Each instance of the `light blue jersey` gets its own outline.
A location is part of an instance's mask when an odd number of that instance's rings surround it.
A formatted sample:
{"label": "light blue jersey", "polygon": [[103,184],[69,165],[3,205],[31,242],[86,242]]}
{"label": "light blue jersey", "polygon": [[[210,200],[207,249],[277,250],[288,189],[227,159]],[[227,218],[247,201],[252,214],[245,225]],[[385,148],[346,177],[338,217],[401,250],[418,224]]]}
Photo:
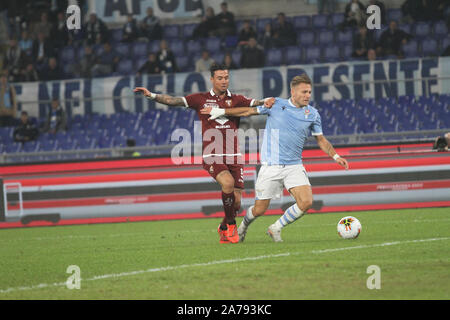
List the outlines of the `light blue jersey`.
{"label": "light blue jersey", "polygon": [[261,152],[261,163],[269,165],[287,165],[302,164],[302,153],[305,141],[311,135],[322,135],[321,117],[316,109],[310,105],[300,108],[296,107],[289,99],[276,98],[274,105],[270,108],[266,108],[262,106],[257,107],[259,114],[264,114],[268,116],[267,118]]}

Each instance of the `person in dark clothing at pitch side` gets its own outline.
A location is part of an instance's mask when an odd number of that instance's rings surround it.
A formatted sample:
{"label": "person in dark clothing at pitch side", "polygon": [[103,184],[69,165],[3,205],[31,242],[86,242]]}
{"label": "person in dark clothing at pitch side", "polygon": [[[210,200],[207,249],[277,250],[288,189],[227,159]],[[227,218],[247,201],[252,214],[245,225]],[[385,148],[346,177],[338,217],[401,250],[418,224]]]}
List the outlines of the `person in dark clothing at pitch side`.
{"label": "person in dark clothing at pitch side", "polygon": [[36,126],[33,122],[31,122],[26,111],[22,111],[21,114],[20,123],[15,129],[13,133],[13,138],[15,142],[20,142],[24,143],[26,142],[35,140],[38,136],[39,132]]}

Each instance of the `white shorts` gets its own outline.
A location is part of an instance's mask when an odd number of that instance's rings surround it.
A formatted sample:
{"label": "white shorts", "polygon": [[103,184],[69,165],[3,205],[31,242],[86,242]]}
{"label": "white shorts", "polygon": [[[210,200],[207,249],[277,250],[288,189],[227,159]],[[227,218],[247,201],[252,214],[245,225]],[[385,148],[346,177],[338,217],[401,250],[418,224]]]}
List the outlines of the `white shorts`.
{"label": "white shorts", "polygon": [[256,197],[257,200],[274,199],[281,197],[284,187],[288,190],[294,187],[305,185],[310,185],[309,179],[308,179],[305,168],[300,164],[295,165],[262,165],[259,171],[255,187]]}

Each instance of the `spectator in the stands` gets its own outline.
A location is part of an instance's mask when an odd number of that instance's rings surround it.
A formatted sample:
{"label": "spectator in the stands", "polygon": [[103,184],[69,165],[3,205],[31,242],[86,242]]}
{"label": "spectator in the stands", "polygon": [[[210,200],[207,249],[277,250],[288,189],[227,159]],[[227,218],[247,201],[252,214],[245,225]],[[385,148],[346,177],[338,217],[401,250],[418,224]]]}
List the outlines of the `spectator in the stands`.
{"label": "spectator in the stands", "polygon": [[14,129],[13,136],[14,141],[17,142],[25,143],[26,142],[35,140],[38,136],[39,132],[35,124],[31,121],[30,120],[27,112],[26,111],[22,111],[21,113],[20,122],[18,126]]}
{"label": "spectator in the stands", "polygon": [[326,10],[329,14],[335,13],[336,11],[336,0],[317,0],[318,9],[318,13],[321,14],[322,14],[325,12],[325,8]]}
{"label": "spectator in the stands", "polygon": [[219,36],[223,37],[236,34],[236,27],[235,22],[234,15],[232,12],[228,11],[228,5],[226,2],[222,2],[220,6],[221,7],[221,11],[216,17],[218,25],[218,30],[217,28],[218,34]]}
{"label": "spectator in the stands", "polygon": [[126,140],[126,144],[127,148],[130,148],[129,150],[125,151],[124,152],[124,156],[127,157],[140,157],[141,155],[141,153],[133,149],[131,149],[132,148],[136,146],[136,142],[135,139],[129,138]]}
{"label": "spectator in the stands", "polygon": [[450,56],[450,45],[448,45],[444,50],[441,55],[442,56]]}
{"label": "spectator in the stands", "polygon": [[141,32],[143,37],[145,37],[149,39],[150,40],[158,40],[162,39],[162,28],[160,23],[160,19],[154,15],[154,13],[153,8],[149,7],[148,6],[147,11],[146,10],[147,15],[142,21],[140,27]]}
{"label": "spectator in the stands", "polygon": [[444,0],[406,0],[401,6],[402,13],[405,20],[409,20],[410,23],[421,21],[431,21],[440,20],[444,19],[445,12],[447,11],[450,5],[448,1]]}
{"label": "spectator in the stands", "polygon": [[358,0],[350,0],[350,2],[345,6],[344,17],[344,21],[341,25],[341,28],[350,27],[357,27],[365,23],[366,19],[366,13],[364,5]]}
{"label": "spectator in the stands", "polygon": [[248,44],[248,40],[252,37],[253,38],[257,38],[257,34],[253,27],[252,28],[250,20],[245,20],[242,28],[239,33],[238,40],[238,44],[239,46],[243,46]]}
{"label": "spectator in the stands", "polygon": [[157,58],[160,65],[163,71],[167,73],[172,73],[177,71],[177,67],[174,54],[170,48],[168,48],[168,44],[165,40],[161,40],[160,43],[160,49],[157,53]]}
{"label": "spectator in the stands", "polygon": [[46,132],[54,134],[60,131],[65,131],[67,128],[67,118],[66,113],[61,106],[58,98],[53,98],[51,102],[51,109],[50,109],[45,123],[43,128],[43,132]]}
{"label": "spectator in the stands", "polygon": [[197,25],[193,31],[192,39],[193,38],[195,39],[200,38],[205,38],[207,37],[216,35],[217,30],[218,26],[218,21],[216,18],[214,11],[212,7],[207,7],[206,10],[205,15],[202,16],[202,18],[201,22]]}
{"label": "spectator in the stands", "polygon": [[211,66],[214,62],[214,61],[210,56],[210,54],[208,50],[203,50],[202,53],[201,57],[195,62],[195,72],[204,72],[209,71]]}
{"label": "spectator in the stands", "polygon": [[228,51],[224,56],[223,64],[225,65],[228,70],[231,70],[238,69],[238,66],[234,63],[231,52],[230,54]]}
{"label": "spectator in the stands", "polygon": [[35,36],[37,36],[37,34],[41,32],[44,33],[44,34],[46,38],[50,37],[52,28],[53,28],[52,24],[49,22],[48,17],[48,13],[46,12],[42,12],[40,17],[40,21],[39,22],[35,24],[34,28],[32,29],[35,33]]}
{"label": "spectator in the stands", "polygon": [[132,42],[136,40],[139,36],[139,32],[136,21],[130,13],[127,17],[127,21],[124,25],[122,29],[123,30],[122,41],[125,42]]}
{"label": "spectator in the stands", "polygon": [[112,47],[109,43],[104,43],[103,47],[103,51],[96,56],[96,61],[92,69],[92,76],[95,77],[110,76],[116,69],[121,57]]}
{"label": "spectator in the stands", "polygon": [[97,58],[91,46],[88,45],[84,47],[84,53],[81,59],[80,58],[79,66],[78,68],[74,68],[75,70],[75,74],[80,77],[85,78],[91,78],[92,76],[92,68],[93,70],[95,63],[96,65]]}
{"label": "spectator in the stands", "polygon": [[32,57],[32,54],[33,40],[30,36],[29,32],[27,30],[23,30],[21,34],[21,37],[19,41],[19,46],[25,56]]}
{"label": "spectator in the stands", "polygon": [[9,39],[9,46],[6,51],[3,63],[5,68],[6,67],[8,71],[9,75],[8,81],[13,82],[19,81],[20,74],[22,67],[23,69],[24,57],[22,51],[18,44],[17,39]]}
{"label": "spectator in the stands", "polygon": [[369,49],[367,52],[367,60],[369,61],[373,61],[377,60],[376,52],[375,49]]}
{"label": "spectator in the stands", "polygon": [[366,12],[367,14],[367,8],[372,5],[376,5],[377,6],[380,8],[380,18],[382,26],[387,24],[386,13],[386,11],[384,3],[378,0],[369,0],[369,2],[367,5],[365,13]]}
{"label": "spectator in the stands", "polygon": [[412,38],[412,36],[404,31],[400,29],[398,29],[397,24],[394,20],[389,23],[389,28],[382,33],[379,39],[376,50],[377,52],[377,56],[383,56],[394,55],[398,57],[398,58],[402,58],[403,56],[402,46],[407,43],[408,40]]}
{"label": "spectator in the stands", "polygon": [[255,38],[250,38],[247,46],[243,48],[241,57],[240,66],[242,68],[260,68],[264,66],[264,63],[265,59],[263,50],[260,48]]}
{"label": "spectator in the stands", "polygon": [[86,33],[87,39],[87,43],[91,45],[94,44],[99,44],[108,41],[108,29],[105,23],[100,19],[99,19],[95,13],[91,13],[89,17],[89,20],[84,27],[84,29]]}
{"label": "spectator in the stands", "polygon": [[143,74],[160,74],[162,70],[161,66],[160,66],[155,53],[150,53],[148,56],[148,60],[140,67],[137,73],[138,77],[139,76]]}
{"label": "spectator in the stands", "polygon": [[368,30],[366,26],[364,25],[358,28],[358,33],[354,35],[353,40],[353,52],[352,56],[356,58],[365,58],[367,55],[369,49],[374,49],[376,45],[375,40],[374,34],[372,30]]}
{"label": "spectator in the stands", "polygon": [[68,44],[69,38],[68,30],[66,24],[66,18],[63,12],[58,12],[57,16],[57,20],[54,26],[51,31],[51,39],[53,46],[57,49],[61,49]]}
{"label": "spectator in the stands", "polygon": [[45,34],[41,32],[39,32],[37,36],[37,38],[33,43],[32,51],[32,55],[33,61],[37,69],[38,70],[39,70],[47,64],[49,57],[53,55],[53,48],[50,42],[45,38]]}
{"label": "spectator in the stands", "polygon": [[0,75],[0,127],[10,126],[14,125],[17,109],[17,103],[16,92],[14,86],[10,85],[8,81],[8,73],[5,69]]}
{"label": "spectator in the stands", "polygon": [[276,45],[279,46],[283,47],[288,46],[295,45],[296,41],[296,33],[292,24],[286,20],[285,14],[282,12],[280,12],[277,17],[278,22],[274,29],[275,36],[273,36],[277,39],[276,41]]}
{"label": "spectator in the stands", "polygon": [[274,34],[271,23],[267,23],[265,26],[264,31],[260,36],[258,40],[258,42],[262,45],[264,49],[268,49],[274,47],[275,45],[276,39],[274,38]]}
{"label": "spectator in the stands", "polygon": [[20,82],[35,82],[40,80],[38,73],[35,68],[33,64],[31,62],[26,65],[26,66],[21,72]]}
{"label": "spectator in the stands", "polygon": [[56,58],[54,57],[50,57],[48,61],[48,66],[41,71],[39,75],[40,80],[49,81],[60,80],[64,79],[64,75],[60,67]]}

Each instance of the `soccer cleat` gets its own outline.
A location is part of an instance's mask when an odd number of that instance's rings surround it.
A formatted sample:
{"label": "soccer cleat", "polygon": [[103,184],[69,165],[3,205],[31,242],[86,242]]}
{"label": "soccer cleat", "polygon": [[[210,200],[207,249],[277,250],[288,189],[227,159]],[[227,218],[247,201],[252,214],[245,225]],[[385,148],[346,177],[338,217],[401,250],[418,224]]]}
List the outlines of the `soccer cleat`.
{"label": "soccer cleat", "polygon": [[274,242],[283,242],[283,241],[281,237],[281,229],[277,228],[273,223],[272,225],[270,225],[267,231],[267,234],[272,238]]}
{"label": "soccer cleat", "polygon": [[229,239],[228,238],[228,230],[222,230],[219,224],[218,231],[220,237],[220,241],[218,242],[223,243],[230,243]]}
{"label": "soccer cleat", "polygon": [[248,226],[242,221],[238,228],[238,230],[239,242],[243,242],[245,239],[246,234],[248,229]]}
{"label": "soccer cleat", "polygon": [[236,224],[230,224],[232,225],[227,224],[228,230],[228,234],[227,239],[228,237],[229,242],[234,243],[238,243],[239,241],[239,236]]}

